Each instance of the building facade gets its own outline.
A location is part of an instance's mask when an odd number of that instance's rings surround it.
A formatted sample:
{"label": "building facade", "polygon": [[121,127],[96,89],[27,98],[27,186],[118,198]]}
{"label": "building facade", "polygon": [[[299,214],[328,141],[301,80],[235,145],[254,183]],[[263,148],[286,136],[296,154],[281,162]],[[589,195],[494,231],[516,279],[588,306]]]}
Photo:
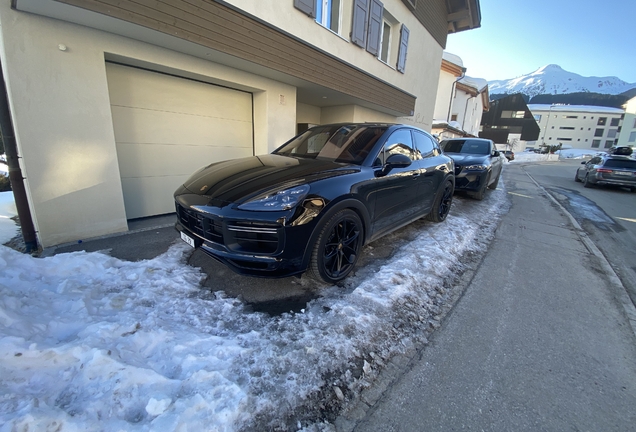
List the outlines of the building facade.
{"label": "building facade", "polygon": [[624,107],[625,112],[620,132],[618,141],[615,145],[620,146],[625,146],[636,147],[636,96],[627,102]]}
{"label": "building facade", "polygon": [[498,149],[505,150],[524,151],[528,144],[535,141],[539,138],[540,129],[532,113],[528,107],[522,94],[511,94],[491,102],[489,110],[482,115],[481,124],[480,137],[490,139],[496,144]]}
{"label": "building facade", "polygon": [[461,58],[445,51],[443,54],[435,105],[433,125],[432,131],[441,139],[468,136],[477,136],[479,132],[482,114],[489,109],[489,101],[488,82],[483,79],[466,76],[466,69]]}
{"label": "building facade", "polygon": [[589,149],[597,149],[601,150],[609,148],[617,144],[619,140],[625,111],[618,108],[595,106],[557,105],[530,104],[528,106],[541,128],[539,139],[534,143],[527,144],[538,147],[545,146],[556,146],[560,145],[564,148]]}
{"label": "building facade", "polygon": [[30,210],[42,247],[128,230],[128,220],[174,212],[172,193],[193,171],[211,162],[269,152],[291,138],[302,125],[362,121],[403,122],[431,130],[436,91],[443,49],[448,34],[480,26],[479,0],[408,0],[190,0],[186,1],[44,0],[15,0],[0,2],[0,57]]}

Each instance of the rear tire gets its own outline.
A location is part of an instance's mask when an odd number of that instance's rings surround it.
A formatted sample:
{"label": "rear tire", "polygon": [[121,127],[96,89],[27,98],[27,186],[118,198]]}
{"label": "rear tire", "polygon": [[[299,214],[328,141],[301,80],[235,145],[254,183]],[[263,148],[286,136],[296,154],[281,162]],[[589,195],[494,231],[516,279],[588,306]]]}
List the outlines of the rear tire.
{"label": "rear tire", "polygon": [[360,218],[353,210],[345,209],[334,214],[323,226],[314,246],[308,271],[308,275],[317,280],[332,284],[339,282],[348,276],[356,264],[362,246],[363,232],[363,226]]}
{"label": "rear tire", "polygon": [[587,173],[583,181],[583,186],[586,188],[591,188],[595,186],[589,181],[588,177]]}
{"label": "rear tire", "polygon": [[452,183],[450,180],[446,180],[440,191],[437,194],[430,212],[427,216],[427,220],[438,223],[445,220],[450,210],[452,203],[454,188]]}
{"label": "rear tire", "polygon": [[574,181],[577,182],[581,182],[580,178],[578,176],[578,169],[575,174],[575,176]]}

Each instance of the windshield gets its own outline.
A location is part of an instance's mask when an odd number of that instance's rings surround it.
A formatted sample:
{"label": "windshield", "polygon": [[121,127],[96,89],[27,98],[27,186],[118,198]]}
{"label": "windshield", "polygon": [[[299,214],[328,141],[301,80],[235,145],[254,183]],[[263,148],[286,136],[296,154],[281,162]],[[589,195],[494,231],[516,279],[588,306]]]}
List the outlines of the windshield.
{"label": "windshield", "polygon": [[455,139],[453,140],[445,140],[440,143],[440,145],[444,152],[449,153],[462,153],[471,154],[490,155],[490,147],[488,141],[465,139]]}
{"label": "windshield", "polygon": [[370,152],[380,136],[386,131],[387,126],[343,125],[331,125],[314,127],[308,130],[273,152],[274,154],[314,159],[319,158],[344,163],[361,164]]}

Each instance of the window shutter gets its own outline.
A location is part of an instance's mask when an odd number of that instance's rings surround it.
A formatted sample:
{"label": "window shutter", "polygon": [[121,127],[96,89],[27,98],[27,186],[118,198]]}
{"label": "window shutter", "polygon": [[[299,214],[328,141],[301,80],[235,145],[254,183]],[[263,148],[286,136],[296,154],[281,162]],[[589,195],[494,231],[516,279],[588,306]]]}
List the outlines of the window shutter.
{"label": "window shutter", "polygon": [[366,47],[367,37],[368,18],[369,4],[369,0],[354,0],[353,21],[352,25],[351,40],[354,44],[364,48]]}
{"label": "window shutter", "polygon": [[305,13],[309,16],[313,18],[315,18],[316,14],[316,9],[315,11],[316,4],[315,0],[294,0],[294,7]]}
{"label": "window shutter", "polygon": [[405,69],[407,54],[408,42],[410,33],[407,27],[402,23],[401,32],[399,50],[398,55],[398,59],[396,67],[399,72],[404,73]]}
{"label": "window shutter", "polygon": [[371,0],[371,3],[369,13],[369,19],[367,41],[366,50],[375,56],[379,54],[381,32],[383,20],[382,21],[383,13],[383,4],[378,0]]}

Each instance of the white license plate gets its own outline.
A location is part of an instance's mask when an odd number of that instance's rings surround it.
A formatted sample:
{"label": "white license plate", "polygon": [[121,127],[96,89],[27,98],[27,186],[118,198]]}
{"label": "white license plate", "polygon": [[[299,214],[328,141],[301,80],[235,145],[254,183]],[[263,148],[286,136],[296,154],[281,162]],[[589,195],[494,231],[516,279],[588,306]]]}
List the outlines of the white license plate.
{"label": "white license plate", "polygon": [[180,232],[181,238],[181,239],[192,247],[194,248],[195,247],[195,243],[194,239],[187,235],[183,232]]}
{"label": "white license plate", "polygon": [[623,176],[631,176],[634,174],[630,172],[616,171],[614,171],[615,176],[616,175]]}

